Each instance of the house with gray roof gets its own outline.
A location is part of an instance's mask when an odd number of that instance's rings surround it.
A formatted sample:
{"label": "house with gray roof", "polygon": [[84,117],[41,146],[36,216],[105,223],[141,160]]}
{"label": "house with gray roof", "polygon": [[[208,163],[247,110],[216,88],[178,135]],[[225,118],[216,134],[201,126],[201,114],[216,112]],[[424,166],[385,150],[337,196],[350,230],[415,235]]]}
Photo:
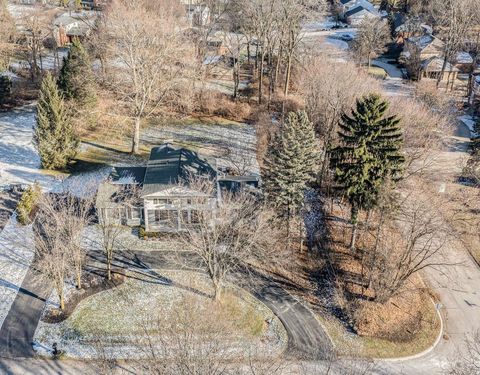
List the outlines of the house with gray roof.
{"label": "house with gray roof", "polygon": [[[98,220],[107,220],[119,225],[138,226],[144,226],[146,232],[178,232],[196,224],[199,210],[208,210],[214,212],[217,205],[225,191],[237,191],[247,188],[257,189],[260,179],[256,176],[231,176],[216,168],[216,160],[208,159],[188,149],[175,147],[169,144],[165,144],[161,146],[152,148],[149,159],[145,166],[129,167],[114,167],[108,179],[99,186],[96,203],[96,209],[101,213]],[[195,189],[189,182],[193,177],[209,179],[215,186],[214,192],[210,195]],[[134,198],[128,193],[133,191]]]}

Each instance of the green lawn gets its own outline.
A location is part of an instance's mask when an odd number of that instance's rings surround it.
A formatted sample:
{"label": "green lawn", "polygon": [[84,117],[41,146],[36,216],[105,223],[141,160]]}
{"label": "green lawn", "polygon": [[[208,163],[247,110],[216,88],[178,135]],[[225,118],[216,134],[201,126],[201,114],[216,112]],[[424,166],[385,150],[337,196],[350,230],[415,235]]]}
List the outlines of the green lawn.
{"label": "green lawn", "polygon": [[372,65],[369,69],[368,73],[374,77],[380,79],[386,79],[388,76],[387,72],[383,69],[379,67],[373,66]]}

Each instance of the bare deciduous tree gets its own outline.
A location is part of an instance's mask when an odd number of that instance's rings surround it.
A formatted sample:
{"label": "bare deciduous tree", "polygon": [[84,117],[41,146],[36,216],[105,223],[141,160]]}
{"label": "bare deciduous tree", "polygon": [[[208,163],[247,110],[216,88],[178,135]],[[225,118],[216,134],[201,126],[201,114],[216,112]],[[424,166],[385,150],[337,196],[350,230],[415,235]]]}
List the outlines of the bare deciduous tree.
{"label": "bare deciduous tree", "polygon": [[358,26],[358,33],[353,44],[353,49],[359,62],[366,62],[369,70],[371,65],[371,60],[375,58],[386,50],[386,46],[390,41],[390,30],[387,22],[383,20],[374,20],[366,19]]}
{"label": "bare deciduous tree", "polygon": [[114,0],[107,16],[109,46],[111,47],[112,67],[116,69],[113,75],[113,89],[128,105],[134,123],[132,145],[132,153],[138,154],[139,150],[141,121],[155,110],[161,104],[165,102],[177,84],[186,66],[184,57],[190,50],[188,41],[184,38],[181,30],[182,18],[178,3],[174,1],[126,0]]}
{"label": "bare deciduous tree", "polygon": [[479,3],[475,0],[434,0],[431,9],[431,13],[438,27],[440,36],[444,42],[443,61],[442,68],[437,80],[437,89],[442,80],[447,67],[448,63],[453,61],[454,57],[459,50],[463,42],[463,38],[467,33],[478,15]]}
{"label": "bare deciduous tree", "polygon": [[43,67],[42,57],[43,59],[44,44],[47,40],[52,37],[52,25],[53,13],[52,13],[41,8],[39,8],[31,13],[24,15],[21,20],[22,32],[19,36],[19,41],[22,46],[22,51],[26,61],[28,62],[30,69],[31,79],[34,80],[38,77]]}
{"label": "bare deciduous tree", "polygon": [[[197,209],[195,225],[186,227],[185,231],[180,233],[180,239],[184,246],[201,260],[201,269],[207,273],[214,287],[216,300],[221,299],[221,294],[227,277],[243,267],[247,266],[256,260],[266,263],[275,251],[275,242],[278,238],[277,229],[275,225],[273,213],[257,202],[254,197],[245,192],[240,192],[235,194],[222,192],[222,199],[214,211]],[[215,186],[211,181],[193,180],[189,183],[195,186],[195,191],[201,191],[207,196],[212,196],[215,192]],[[201,206],[204,198],[194,198],[192,203]]]}
{"label": "bare deciduous tree", "polygon": [[[375,253],[375,262],[373,262],[373,276],[371,280],[376,300],[383,303],[388,301],[391,297],[401,292],[404,285],[413,275],[424,269],[447,264],[441,252],[448,240],[448,229],[438,212],[432,209],[431,197],[426,198],[412,195],[405,198],[400,204],[396,205],[398,212],[386,218],[387,224],[377,232],[377,241],[378,247]],[[400,237],[392,234],[399,231]]]}
{"label": "bare deciduous tree", "polygon": [[16,34],[16,27],[14,21],[9,12],[7,8],[7,4],[5,0],[0,0],[0,70],[6,70],[9,65],[10,58],[13,52],[13,46],[14,38]]}
{"label": "bare deciduous tree", "polygon": [[41,276],[52,284],[57,294],[59,301],[60,309],[64,310],[65,306],[64,291],[66,280],[70,273],[70,256],[65,245],[66,237],[65,229],[62,217],[57,211],[57,197],[52,194],[44,194],[38,205],[38,211],[33,224],[33,229],[35,242],[36,262],[36,266],[39,271]]}
{"label": "bare deciduous tree", "polygon": [[452,357],[450,368],[446,372],[447,374],[454,375],[475,375],[480,373],[480,331],[472,333],[474,334],[466,338],[465,343],[465,350],[463,352],[459,352],[458,355],[453,359]]}

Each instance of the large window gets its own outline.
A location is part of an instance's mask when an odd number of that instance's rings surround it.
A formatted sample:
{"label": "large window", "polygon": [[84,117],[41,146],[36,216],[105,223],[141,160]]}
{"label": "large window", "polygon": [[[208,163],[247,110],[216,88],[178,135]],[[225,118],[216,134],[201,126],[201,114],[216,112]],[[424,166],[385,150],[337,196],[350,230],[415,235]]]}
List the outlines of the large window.
{"label": "large window", "polygon": [[195,210],[192,210],[190,213],[190,223],[193,224],[198,224],[200,221],[199,215],[199,211]]}
{"label": "large window", "polygon": [[129,219],[133,220],[138,219],[140,219],[142,215],[142,211],[140,208],[130,207],[129,206],[128,211]]}
{"label": "large window", "polygon": [[153,199],[153,203],[157,205],[166,205],[171,204],[171,201],[169,199],[163,198],[156,198],[158,199]]}
{"label": "large window", "polygon": [[151,221],[158,222],[171,222],[175,224],[177,223],[178,217],[178,212],[174,210],[153,210],[149,211],[149,219],[151,219]]}

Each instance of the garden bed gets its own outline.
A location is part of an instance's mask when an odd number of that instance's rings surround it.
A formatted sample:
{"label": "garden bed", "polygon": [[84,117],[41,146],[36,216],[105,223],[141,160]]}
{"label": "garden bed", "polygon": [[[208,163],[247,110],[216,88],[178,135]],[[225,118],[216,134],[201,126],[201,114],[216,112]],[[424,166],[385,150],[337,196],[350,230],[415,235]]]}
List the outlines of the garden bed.
{"label": "garden bed", "polygon": [[83,300],[98,293],[117,287],[125,281],[125,276],[121,274],[112,273],[112,280],[108,280],[104,274],[93,274],[89,273],[84,275],[82,280],[83,284],[81,289],[77,289],[74,287],[68,288],[65,303],[65,308],[62,312],[57,308],[53,307],[47,308],[42,316],[42,321],[46,323],[60,323],[69,317],[73,312],[79,303]]}

